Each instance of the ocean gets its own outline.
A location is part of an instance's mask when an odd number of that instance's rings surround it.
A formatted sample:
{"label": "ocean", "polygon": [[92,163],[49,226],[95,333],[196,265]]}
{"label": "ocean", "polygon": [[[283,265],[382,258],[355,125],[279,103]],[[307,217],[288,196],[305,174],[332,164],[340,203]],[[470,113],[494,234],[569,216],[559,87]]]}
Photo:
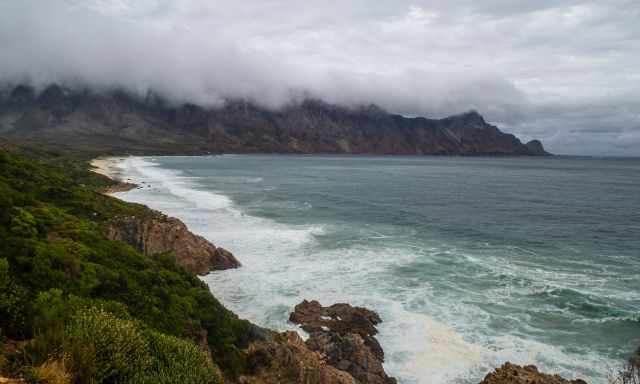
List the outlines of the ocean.
{"label": "ocean", "polygon": [[215,296],[236,313],[260,325],[280,330],[298,329],[286,320],[295,305],[304,299],[318,299],[324,306],[343,301],[377,311],[383,319],[378,337],[386,353],[385,369],[401,383],[477,383],[492,369],[507,361],[537,365],[541,370],[585,379],[591,383],[605,383],[627,355],[640,346],[640,159],[440,157],[245,155],[223,155],[195,157],[129,157],[118,163],[124,176],[142,187],[115,195],[125,200],[142,203],[183,220],[192,231],[233,252],[243,265],[241,269],[213,272],[203,278]]}

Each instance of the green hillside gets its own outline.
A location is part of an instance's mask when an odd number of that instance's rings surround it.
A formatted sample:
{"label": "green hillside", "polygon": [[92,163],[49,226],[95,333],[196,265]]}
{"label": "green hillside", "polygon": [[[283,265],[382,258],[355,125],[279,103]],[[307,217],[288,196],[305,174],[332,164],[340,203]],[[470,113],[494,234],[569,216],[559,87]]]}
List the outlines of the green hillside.
{"label": "green hillside", "polygon": [[[205,284],[178,266],[170,254],[149,257],[120,242],[108,240],[102,232],[110,219],[123,215],[145,215],[151,212],[145,207],[120,201],[96,192],[112,182],[106,178],[86,171],[87,164],[76,161],[43,161],[0,149],[0,346],[5,346],[0,362],[0,373],[14,377],[18,375],[34,380],[50,371],[66,371],[74,382],[194,382],[213,382],[218,365],[226,376],[234,376],[243,369],[248,338],[255,327],[228,311],[213,297]],[[213,365],[193,341],[207,342],[212,353]]]}

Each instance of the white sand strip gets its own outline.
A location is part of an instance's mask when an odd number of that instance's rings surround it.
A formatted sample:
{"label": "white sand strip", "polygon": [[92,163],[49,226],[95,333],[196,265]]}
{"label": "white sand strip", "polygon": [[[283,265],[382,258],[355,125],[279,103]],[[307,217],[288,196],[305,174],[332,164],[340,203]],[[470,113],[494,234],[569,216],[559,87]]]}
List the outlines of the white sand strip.
{"label": "white sand strip", "polygon": [[122,177],[122,168],[120,165],[125,158],[119,157],[109,157],[107,158],[97,158],[92,160],[90,164],[93,172],[103,175],[119,182],[123,182]]}

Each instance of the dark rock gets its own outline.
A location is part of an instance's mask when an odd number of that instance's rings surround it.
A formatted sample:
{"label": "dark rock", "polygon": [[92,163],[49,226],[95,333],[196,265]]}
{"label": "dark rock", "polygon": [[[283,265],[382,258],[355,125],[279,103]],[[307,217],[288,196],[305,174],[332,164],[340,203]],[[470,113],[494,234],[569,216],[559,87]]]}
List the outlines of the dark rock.
{"label": "dark rock", "polygon": [[394,379],[387,376],[382,365],[383,361],[368,346],[360,335],[355,333],[350,333],[343,335],[331,332],[316,332],[306,342],[308,347],[313,351],[319,352],[324,356],[329,364],[352,375],[358,382],[365,383],[380,384],[395,383]]}
{"label": "dark rock", "polygon": [[353,307],[348,304],[340,303],[327,307],[322,307],[318,301],[309,301],[305,300],[296,306],[293,313],[290,316],[290,321],[300,324],[303,329],[310,333],[320,331],[323,326],[327,327],[332,331],[342,334],[351,333],[357,333],[363,336],[375,335],[377,332],[375,325],[379,324],[381,320],[378,314],[365,308],[359,307]]}
{"label": "dark rock", "polygon": [[305,342],[309,348],[322,354],[329,364],[352,375],[360,383],[385,384],[396,383],[395,379],[388,377],[383,368],[384,353],[379,343],[374,336],[377,332],[375,325],[379,324],[381,320],[377,313],[361,307],[353,307],[348,304],[336,304],[323,308],[319,302],[306,300],[296,306],[289,320],[300,325],[311,337]]}
{"label": "dark rock", "polygon": [[380,360],[384,362],[384,353],[378,341],[374,337],[378,332],[375,326],[381,322],[381,320],[377,313],[361,307],[352,307],[351,305],[342,303],[335,304],[329,307],[322,307],[318,301],[308,301],[306,300],[296,306],[293,313],[290,316],[290,321],[301,325],[301,328],[310,334],[324,331],[323,327],[331,332],[337,333],[340,335],[346,335],[351,333],[355,333],[361,336],[365,343]]}

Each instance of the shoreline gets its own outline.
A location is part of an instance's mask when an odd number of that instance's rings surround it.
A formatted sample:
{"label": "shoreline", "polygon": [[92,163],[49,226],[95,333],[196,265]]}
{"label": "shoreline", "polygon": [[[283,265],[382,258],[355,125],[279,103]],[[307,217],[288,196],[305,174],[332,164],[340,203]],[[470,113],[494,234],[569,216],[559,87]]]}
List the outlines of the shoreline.
{"label": "shoreline", "polygon": [[[126,161],[126,157],[110,157],[112,158],[95,159],[100,161],[98,163],[100,166],[99,173],[103,175],[121,183],[123,178],[126,177],[126,172],[127,168],[125,167],[117,166],[124,164],[121,162]],[[439,361],[439,369],[443,369],[442,363],[447,360],[442,357]],[[115,197],[122,200],[127,202],[127,200],[120,197]],[[491,369],[498,368],[501,366],[497,365],[494,368],[492,365]],[[321,299],[321,297],[315,297],[313,298]],[[282,329],[276,328],[272,329],[278,329],[282,332]],[[146,184],[143,180],[141,184]],[[235,314],[239,312],[234,311]],[[505,359],[500,361],[506,361]],[[345,301],[350,303],[350,301]]]}
{"label": "shoreline", "polygon": [[[250,349],[265,350],[268,355],[268,363],[263,366],[257,365],[261,371],[274,371],[279,379],[272,383],[289,382],[308,382],[316,384],[339,384],[358,383],[354,378],[381,384],[398,384],[398,380],[388,375],[384,366],[384,352],[375,336],[378,331],[375,326],[382,321],[377,313],[361,307],[353,307],[349,304],[337,303],[331,307],[319,308],[328,311],[337,307],[341,316],[336,316],[341,326],[340,331],[323,326],[313,334],[302,326],[303,321],[326,321],[320,313],[315,314],[319,319],[301,317],[294,331],[251,325],[262,332],[272,334],[254,340],[248,350],[249,359],[252,353]],[[139,187],[135,184],[123,181],[124,171],[118,164],[127,158],[104,158],[91,160],[92,171],[102,175],[118,183],[108,192],[102,192],[114,198],[129,203],[120,197],[111,195],[111,193],[125,191]],[[286,357],[278,364],[304,366],[302,373],[294,373],[293,381],[279,381],[283,373],[281,368],[274,368],[270,361],[282,359],[280,351],[286,351]],[[324,339],[329,336],[333,339],[348,337],[339,351],[335,351],[335,343]],[[214,270],[209,270],[206,274],[192,273],[205,283],[210,293],[214,295],[210,285],[201,277],[210,274]],[[315,347],[310,347],[306,340],[314,336],[319,344]],[[291,310],[290,317],[292,318],[300,306],[307,304],[306,299]],[[321,381],[309,381],[310,376],[304,370],[310,370],[312,376],[321,376]],[[348,361],[348,367],[338,367],[338,357],[340,362]],[[264,373],[254,372],[256,378]],[[345,336],[341,334],[345,329],[349,331]],[[185,224],[181,223],[186,231],[190,231]],[[265,352],[257,353],[263,358]],[[212,353],[205,341],[206,349]],[[256,380],[246,382],[257,384]],[[240,315],[236,312],[230,310],[236,316]],[[232,254],[224,250],[233,259]],[[234,268],[242,266],[238,263]],[[164,215],[168,213],[157,211]],[[360,322],[365,321],[364,327]]]}
{"label": "shoreline", "polygon": [[118,165],[127,158],[125,157],[100,157],[91,160],[89,170],[95,173],[106,177],[115,183],[102,189],[100,192],[106,195],[111,195],[115,193],[128,191],[139,187],[136,183],[131,183],[129,178],[125,182],[122,168]]}

